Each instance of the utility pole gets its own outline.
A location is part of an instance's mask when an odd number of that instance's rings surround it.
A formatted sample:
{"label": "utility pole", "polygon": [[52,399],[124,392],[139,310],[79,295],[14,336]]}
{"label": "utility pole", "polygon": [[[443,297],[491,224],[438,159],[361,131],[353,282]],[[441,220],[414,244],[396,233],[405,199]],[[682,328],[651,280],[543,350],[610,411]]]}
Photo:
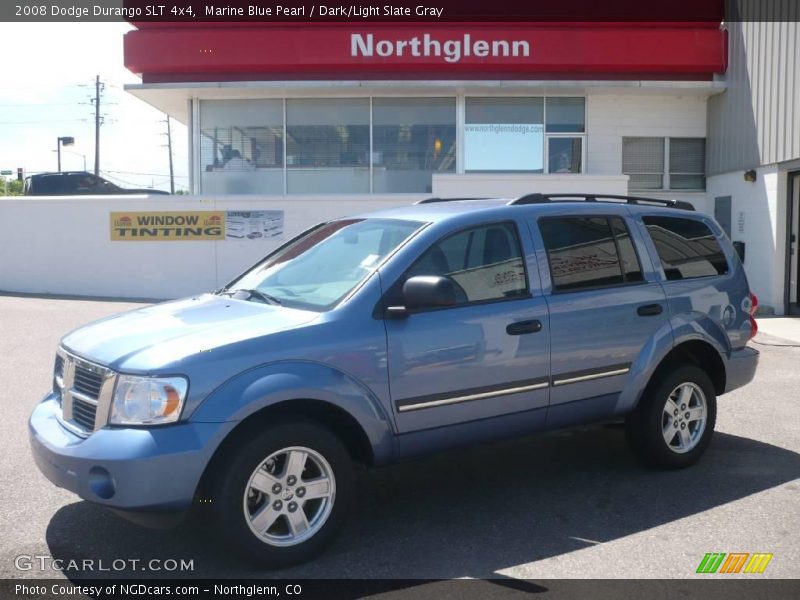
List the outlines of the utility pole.
{"label": "utility pole", "polygon": [[100,154],[100,127],[102,120],[100,109],[101,99],[101,94],[105,86],[100,81],[100,76],[97,74],[95,84],[95,96],[92,102],[93,102],[95,110],[95,155],[94,174],[99,176]]}
{"label": "utility pole", "polygon": [[169,156],[169,163],[170,185],[170,193],[174,195],[175,193],[174,171],[173,166],[173,155],[171,139],[171,125],[170,118],[168,115],[166,118],[167,132],[167,145]]}

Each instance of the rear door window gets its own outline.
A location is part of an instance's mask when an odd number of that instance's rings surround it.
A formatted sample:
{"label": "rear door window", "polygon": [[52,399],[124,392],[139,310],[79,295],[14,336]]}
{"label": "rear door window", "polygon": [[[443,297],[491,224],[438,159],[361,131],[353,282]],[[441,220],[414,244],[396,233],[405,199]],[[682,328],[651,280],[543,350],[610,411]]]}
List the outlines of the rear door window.
{"label": "rear door window", "polygon": [[569,217],[543,218],[538,221],[547,254],[554,291],[571,291],[621,285],[643,281],[641,266],[624,221],[617,217],[594,216],[590,217]]}
{"label": "rear door window", "polygon": [[699,220],[676,217],[646,216],[643,220],[653,240],[667,279],[676,280],[722,275],[728,272],[729,266],[716,237],[707,225]]}

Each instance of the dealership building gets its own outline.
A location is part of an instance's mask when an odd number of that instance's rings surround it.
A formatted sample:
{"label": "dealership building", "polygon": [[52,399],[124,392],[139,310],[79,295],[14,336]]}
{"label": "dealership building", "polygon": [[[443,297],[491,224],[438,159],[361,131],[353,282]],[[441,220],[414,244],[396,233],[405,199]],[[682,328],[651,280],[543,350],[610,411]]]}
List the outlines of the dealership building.
{"label": "dealership building", "polygon": [[189,126],[191,193],[204,197],[239,195],[249,205],[284,209],[287,235],[326,217],[409,202],[433,195],[443,197],[516,195],[531,192],[586,192],[640,195],[683,200],[716,217],[733,240],[744,242],[746,269],[763,308],[779,314],[796,309],[798,300],[797,228],[800,181],[800,42],[797,22],[721,22],[651,23],[343,23],[278,25],[269,23],[139,24],[125,36],[125,65],[143,79],[127,91]]}

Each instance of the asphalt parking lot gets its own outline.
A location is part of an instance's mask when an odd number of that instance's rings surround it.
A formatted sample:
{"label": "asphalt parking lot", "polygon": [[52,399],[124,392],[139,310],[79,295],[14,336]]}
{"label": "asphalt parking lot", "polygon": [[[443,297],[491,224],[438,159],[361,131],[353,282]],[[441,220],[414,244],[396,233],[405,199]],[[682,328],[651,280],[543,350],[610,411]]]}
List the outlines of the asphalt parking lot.
{"label": "asphalt parking lot", "polygon": [[[755,383],[720,399],[716,435],[705,457],[693,468],[675,472],[652,471],[639,466],[627,451],[620,428],[593,427],[449,453],[368,473],[361,478],[357,511],[336,543],[317,561],[270,576],[338,578],[682,578],[691,577],[706,552],[767,552],[775,554],[762,578],[800,578],[800,348],[759,345],[761,364]],[[266,575],[236,560],[210,538],[204,522],[191,521],[167,532],[142,529],[51,485],[37,470],[29,452],[26,419],[50,382],[55,345],[64,333],[88,321],[140,305],[122,302],[0,296],[0,408],[5,416],[0,422],[3,453],[0,471],[0,572],[2,578],[55,576],[53,572],[16,569],[15,556],[46,555],[63,559],[194,559],[194,571],[178,576],[249,577]],[[143,576],[138,572],[87,573],[91,576]],[[781,343],[779,339],[759,334],[761,343]]]}

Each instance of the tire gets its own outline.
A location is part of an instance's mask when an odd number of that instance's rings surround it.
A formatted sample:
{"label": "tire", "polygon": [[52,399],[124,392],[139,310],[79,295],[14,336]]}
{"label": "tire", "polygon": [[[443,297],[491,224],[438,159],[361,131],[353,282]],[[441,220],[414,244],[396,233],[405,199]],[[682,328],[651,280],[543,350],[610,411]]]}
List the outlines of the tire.
{"label": "tire", "polygon": [[[334,538],[344,524],[354,497],[355,477],[352,460],[345,446],[335,434],[325,427],[314,422],[294,420],[277,423],[243,441],[227,464],[222,467],[215,483],[212,503],[220,533],[242,557],[262,567],[277,568],[306,562],[320,553]],[[299,467],[304,456],[305,470]]]}
{"label": "tire", "polygon": [[[651,466],[666,469],[674,469],[686,467],[696,462],[705,451],[713,435],[716,417],[716,398],[714,386],[707,374],[701,369],[692,365],[683,365],[665,374],[648,386],[637,408],[626,420],[626,437],[630,447],[643,462]],[[668,400],[674,402],[667,407]]]}

